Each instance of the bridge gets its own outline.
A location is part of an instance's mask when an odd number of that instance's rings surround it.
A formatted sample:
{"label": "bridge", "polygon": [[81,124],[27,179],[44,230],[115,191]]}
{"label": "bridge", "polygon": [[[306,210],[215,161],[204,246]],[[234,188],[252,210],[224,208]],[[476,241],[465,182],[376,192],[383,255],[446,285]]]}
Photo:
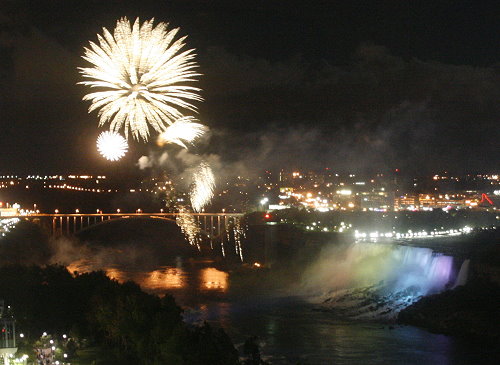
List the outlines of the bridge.
{"label": "bridge", "polygon": [[238,225],[244,213],[156,213],[135,212],[137,213],[104,213],[100,212],[91,214],[76,213],[72,214],[43,214],[13,215],[8,217],[27,220],[43,227],[47,230],[54,236],[71,235],[75,234],[84,229],[103,222],[115,219],[120,219],[138,217],[169,220],[175,223],[177,218],[188,215],[194,218],[195,222],[201,230],[211,241],[217,237],[221,237],[227,231],[229,227]]}

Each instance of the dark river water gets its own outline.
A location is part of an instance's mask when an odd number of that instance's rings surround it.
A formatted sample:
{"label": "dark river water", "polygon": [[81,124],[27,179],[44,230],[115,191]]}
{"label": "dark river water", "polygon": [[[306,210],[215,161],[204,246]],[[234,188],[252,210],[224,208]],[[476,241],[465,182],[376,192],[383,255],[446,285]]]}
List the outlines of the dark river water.
{"label": "dark river water", "polygon": [[[145,269],[119,264],[102,267],[109,276],[120,281],[134,280],[146,291],[157,294],[172,294],[185,310],[184,317],[187,322],[198,323],[205,321],[215,326],[223,327],[238,348],[249,336],[257,336],[260,342],[262,358],[274,364],[496,364],[499,353],[497,349],[442,335],[429,333],[425,330],[409,326],[399,326],[383,320],[354,319],[341,316],[336,312],[317,304],[319,298],[295,286],[280,286],[271,272],[256,268],[240,269],[234,266],[229,267],[211,260],[186,260],[179,257],[162,266]],[[389,248],[377,247],[374,254],[358,260],[358,248],[342,256],[342,260],[351,262],[336,265],[345,271],[361,271],[354,279],[361,280],[365,275],[372,276],[383,268],[392,267],[390,275],[384,271],[385,279],[391,275],[404,276],[406,280],[421,280],[422,273],[416,269],[416,262],[425,262],[425,275],[436,275],[434,266],[445,263],[451,273],[451,264],[433,250],[417,247],[395,245]],[[71,270],[96,269],[91,261],[82,260],[69,266]],[[321,282],[325,280],[324,272],[315,279]],[[331,272],[331,276],[339,275],[339,268]],[[410,260],[403,265],[396,260]],[[317,288],[317,282],[310,287]],[[453,275],[457,276],[458,266]],[[367,267],[374,268],[365,272]],[[403,251],[397,247],[406,247]]]}

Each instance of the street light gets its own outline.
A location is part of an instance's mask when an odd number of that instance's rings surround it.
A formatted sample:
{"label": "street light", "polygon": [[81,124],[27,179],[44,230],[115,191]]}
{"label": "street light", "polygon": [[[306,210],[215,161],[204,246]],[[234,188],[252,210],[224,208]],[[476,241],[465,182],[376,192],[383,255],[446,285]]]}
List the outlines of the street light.
{"label": "street light", "polygon": [[269,201],[267,197],[264,198],[260,200],[261,210],[264,210],[264,205]]}

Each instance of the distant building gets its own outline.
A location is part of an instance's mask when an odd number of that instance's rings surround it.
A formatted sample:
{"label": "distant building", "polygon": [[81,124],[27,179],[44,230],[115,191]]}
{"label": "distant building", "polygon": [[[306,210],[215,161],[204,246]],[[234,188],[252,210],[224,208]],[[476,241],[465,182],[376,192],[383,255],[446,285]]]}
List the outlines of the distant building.
{"label": "distant building", "polygon": [[393,203],[394,201],[392,192],[362,192],[357,194],[359,201],[359,208],[364,211],[392,211],[394,207]]}
{"label": "distant building", "polygon": [[473,207],[477,205],[478,200],[472,196],[467,195],[459,193],[454,194],[419,194],[419,203],[420,209],[447,209],[445,208],[454,209],[463,209]]}
{"label": "distant building", "polygon": [[397,196],[394,200],[394,210],[417,210],[419,206],[419,200],[418,196],[414,195],[412,195],[406,194],[408,195]]}
{"label": "distant building", "polygon": [[15,216],[19,215],[19,210],[20,209],[11,207],[7,208],[1,208],[0,206],[0,217],[4,217]]}
{"label": "distant building", "polygon": [[3,360],[4,365],[9,365],[9,357],[17,352],[16,340],[15,323],[14,318],[10,314],[7,307],[6,308],[3,300],[0,300],[0,359],[4,359]]}

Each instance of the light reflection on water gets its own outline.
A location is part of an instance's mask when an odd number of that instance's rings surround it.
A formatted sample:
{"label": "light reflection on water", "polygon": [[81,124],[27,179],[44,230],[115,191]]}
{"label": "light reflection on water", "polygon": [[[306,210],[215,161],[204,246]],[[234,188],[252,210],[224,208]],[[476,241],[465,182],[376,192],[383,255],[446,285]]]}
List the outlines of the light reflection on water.
{"label": "light reflection on water", "polygon": [[165,290],[178,289],[183,288],[186,284],[186,273],[180,268],[171,268],[168,267],[156,270],[149,273],[146,273],[146,277],[139,281],[139,283],[143,289],[148,290],[156,291],[161,290]]}
{"label": "light reflection on water", "polygon": [[70,272],[89,272],[95,270],[103,270],[108,277],[121,283],[128,281],[132,281],[140,285],[143,290],[150,293],[160,295],[170,294],[174,295],[180,304],[190,306],[200,304],[196,302],[199,293],[209,297],[217,298],[219,295],[227,292],[229,288],[229,274],[223,270],[210,266],[211,261],[194,264],[187,262],[178,261],[175,266],[162,266],[153,270],[138,270],[131,267],[115,266],[111,266],[101,267],[95,263],[87,260],[79,260],[71,264],[67,267]]}

